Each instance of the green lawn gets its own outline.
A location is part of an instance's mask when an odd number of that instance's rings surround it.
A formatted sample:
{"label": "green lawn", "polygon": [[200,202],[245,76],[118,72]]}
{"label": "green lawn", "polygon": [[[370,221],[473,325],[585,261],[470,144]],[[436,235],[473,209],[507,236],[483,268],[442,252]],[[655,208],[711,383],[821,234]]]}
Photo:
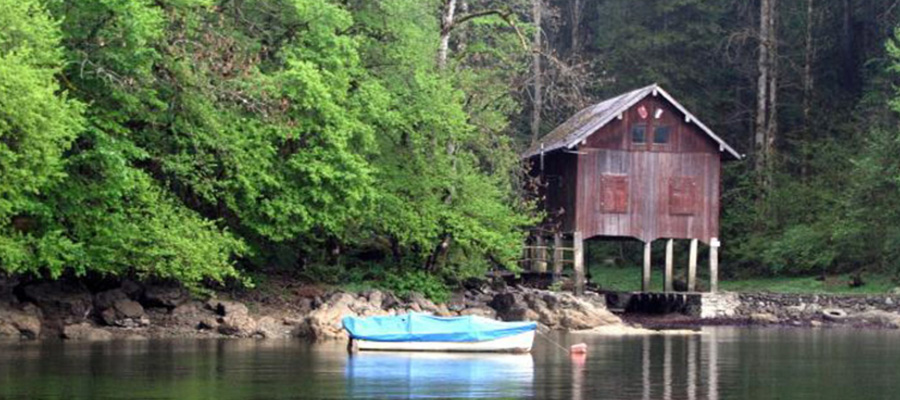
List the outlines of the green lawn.
{"label": "green lawn", "polygon": [[[720,280],[718,289],[726,291],[764,291],[784,293],[842,293],[855,294],[886,293],[899,285],[892,282],[889,276],[872,274],[863,274],[865,285],[857,288],[851,288],[846,284],[849,280],[848,275],[837,275],[829,276],[826,282],[820,281],[811,276],[807,277],[764,277],[736,280]],[[591,267],[591,282],[597,283],[602,289],[609,290],[634,291],[641,290],[641,266],[632,267]],[[654,269],[652,274],[651,291],[661,291],[663,287],[663,269]],[[697,277],[705,287],[708,278],[704,273]],[[678,277],[680,271],[676,271]]]}

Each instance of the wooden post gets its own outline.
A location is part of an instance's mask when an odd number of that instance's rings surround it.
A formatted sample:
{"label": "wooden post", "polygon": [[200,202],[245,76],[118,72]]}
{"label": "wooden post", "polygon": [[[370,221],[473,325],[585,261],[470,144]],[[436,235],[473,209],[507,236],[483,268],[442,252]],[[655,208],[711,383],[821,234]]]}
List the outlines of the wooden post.
{"label": "wooden post", "polygon": [[585,279],[584,264],[584,259],[583,238],[581,232],[577,231],[573,233],[574,263],[574,270],[575,274],[574,291],[575,295],[582,295],[584,292]]}
{"label": "wooden post", "polygon": [[674,240],[669,238],[666,244],[665,259],[664,289],[664,292],[673,292],[673,270],[674,256],[673,254]]}
{"label": "wooden post", "polygon": [[535,272],[544,273],[547,271],[546,252],[544,237],[541,235],[536,236],[536,267],[534,270]]}
{"label": "wooden post", "polygon": [[556,282],[561,275],[563,268],[563,261],[564,253],[562,249],[563,245],[562,234],[557,232],[554,235],[553,268],[553,281]]}
{"label": "wooden post", "polygon": [[698,239],[692,239],[690,243],[689,262],[688,268],[687,285],[687,291],[692,292],[696,291],[696,270],[697,266],[698,246]]}
{"label": "wooden post", "polygon": [[710,292],[716,292],[718,288],[718,249],[720,246],[720,241],[716,238],[711,238],[710,243]]}
{"label": "wooden post", "polygon": [[644,251],[643,277],[642,286],[642,292],[650,292],[651,274],[651,241],[645,242]]}

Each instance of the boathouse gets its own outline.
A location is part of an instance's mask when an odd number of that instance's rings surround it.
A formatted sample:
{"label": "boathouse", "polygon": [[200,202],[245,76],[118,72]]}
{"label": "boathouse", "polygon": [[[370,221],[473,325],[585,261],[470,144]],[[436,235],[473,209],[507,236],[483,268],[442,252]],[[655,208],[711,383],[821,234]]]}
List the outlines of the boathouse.
{"label": "boathouse", "polygon": [[[649,291],[651,268],[651,241],[667,238],[664,291],[672,291],[673,240],[691,240],[687,280],[688,291],[695,291],[698,240],[710,246],[710,287],[713,291],[717,288],[721,170],[722,161],[739,160],[743,157],[658,85],[654,84],[619,95],[583,109],[531,146],[522,156],[528,161],[547,218],[535,232],[530,249],[538,249],[542,259],[545,249],[560,248],[562,237],[571,237],[574,254],[576,293],[584,290],[583,241],[595,237],[618,238],[634,238],[644,242],[643,291]],[[554,251],[554,273],[561,269],[561,251]],[[546,262],[536,264],[547,271]],[[552,238],[554,246],[544,246]]]}

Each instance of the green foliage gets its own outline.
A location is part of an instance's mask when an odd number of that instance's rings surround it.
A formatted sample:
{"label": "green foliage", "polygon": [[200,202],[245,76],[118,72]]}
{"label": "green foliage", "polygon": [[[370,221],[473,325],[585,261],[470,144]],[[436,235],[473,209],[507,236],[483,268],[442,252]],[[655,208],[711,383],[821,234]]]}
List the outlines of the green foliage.
{"label": "green foliage", "polygon": [[400,295],[406,295],[412,292],[418,292],[434,302],[441,303],[448,301],[450,297],[450,292],[442,279],[438,276],[419,270],[410,271],[406,270],[388,274],[384,283],[385,287]]}
{"label": "green foliage", "polygon": [[[515,107],[492,69],[456,75],[434,70],[438,32],[437,1],[338,2],[326,0],[215,2],[204,0],[49,2],[2,0],[0,23],[0,253],[0,268],[9,272],[44,274],[53,278],[65,273],[125,274],[178,280],[192,287],[233,279],[248,282],[237,269],[303,268],[312,279],[378,279],[401,291],[416,290],[438,299],[447,292],[441,277],[477,275],[494,265],[514,266],[529,208],[514,195],[517,165],[512,143],[502,134]],[[473,46],[471,53],[504,58],[513,33],[504,31],[502,47]],[[490,40],[494,25],[472,35],[473,42]]]}
{"label": "green foliage", "polygon": [[34,272],[45,270],[57,275],[73,258],[72,251],[78,247],[58,227],[39,225],[37,220],[54,217],[44,201],[48,192],[64,178],[64,153],[69,147],[82,125],[81,112],[82,106],[62,92],[55,78],[64,62],[59,44],[60,34],[57,24],[37,1],[14,1],[2,0],[0,4],[0,52],[0,268],[10,272]]}

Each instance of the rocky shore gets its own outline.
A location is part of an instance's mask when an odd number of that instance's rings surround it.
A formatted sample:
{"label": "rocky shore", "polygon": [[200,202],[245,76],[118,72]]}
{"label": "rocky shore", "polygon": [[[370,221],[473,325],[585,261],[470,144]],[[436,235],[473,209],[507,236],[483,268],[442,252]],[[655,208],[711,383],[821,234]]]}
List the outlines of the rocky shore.
{"label": "rocky shore", "polygon": [[197,299],[181,286],[164,284],[144,285],[129,280],[101,290],[92,290],[79,281],[64,281],[19,283],[6,280],[0,284],[0,339],[15,340],[50,339],[83,340],[132,339],[174,337],[236,337],[281,338],[300,337],[312,340],[342,340],[347,338],[340,324],[341,317],[350,315],[359,316],[392,315],[410,312],[423,312],[441,316],[478,315],[510,321],[534,320],[545,330],[581,330],[622,323],[621,319],[607,310],[603,297],[595,294],[577,297],[570,294],[525,288],[490,285],[484,282],[468,285],[444,304],[436,304],[416,292],[402,297],[378,289],[357,293],[315,288],[301,288],[277,299],[220,294],[208,299]]}

